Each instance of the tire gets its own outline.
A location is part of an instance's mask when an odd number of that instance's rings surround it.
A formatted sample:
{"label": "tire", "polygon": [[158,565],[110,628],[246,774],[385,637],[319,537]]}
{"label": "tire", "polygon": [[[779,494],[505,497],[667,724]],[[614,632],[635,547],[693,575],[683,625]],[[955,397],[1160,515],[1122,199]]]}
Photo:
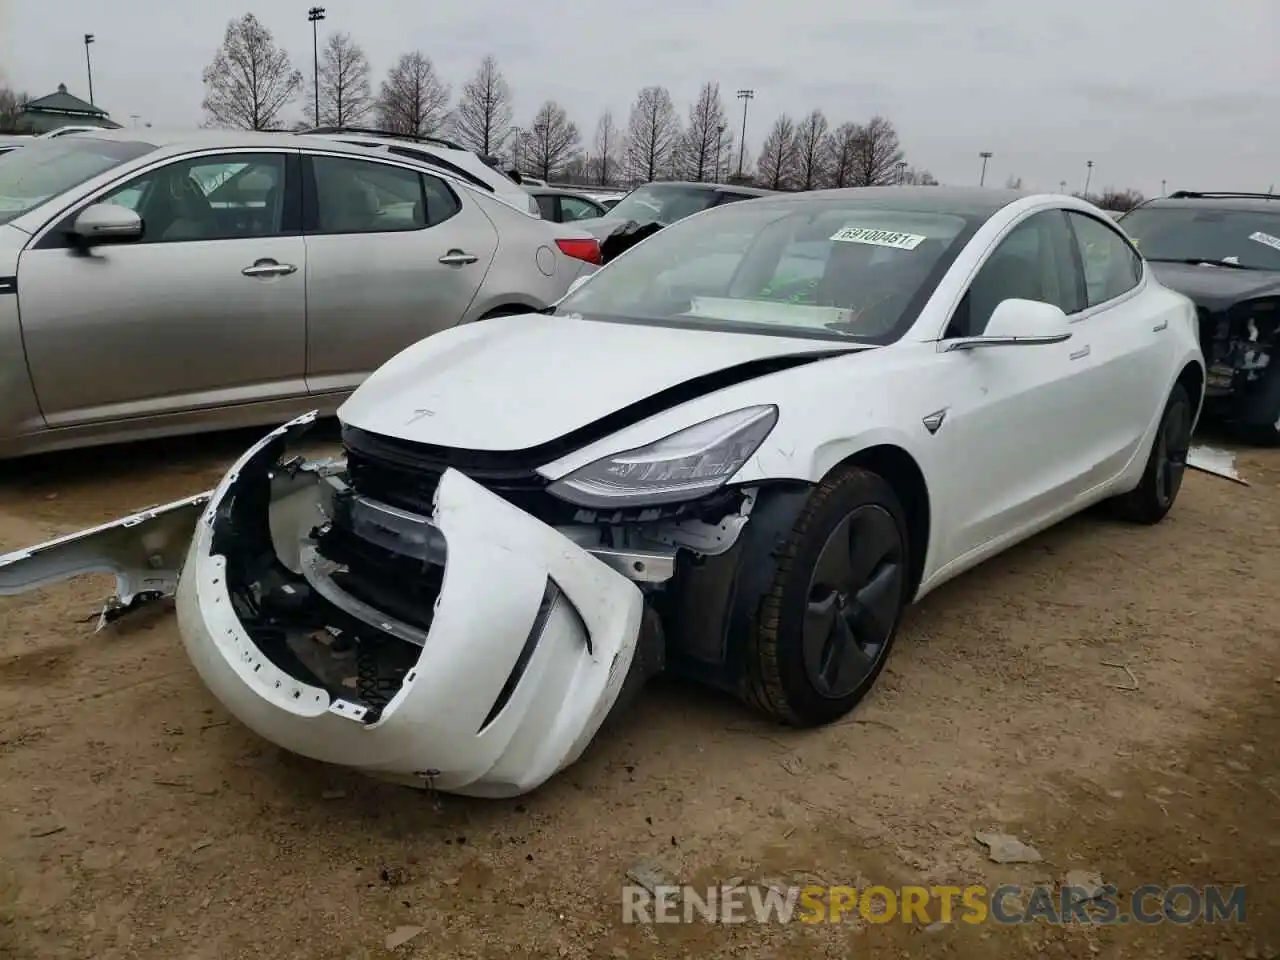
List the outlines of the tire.
{"label": "tire", "polygon": [[[849,466],[827,479],[811,493],[794,524],[774,552],[775,567],[747,636],[744,697],[750,705],[791,726],[810,727],[827,724],[849,713],[871,688],[887,660],[909,592],[909,540],[905,512],[889,484],[881,476],[862,468]],[[848,550],[836,547],[843,540]]]}
{"label": "tire", "polygon": [[1116,513],[1123,519],[1136,523],[1151,525],[1158,523],[1167,515],[1176,500],[1186,468],[1194,411],[1191,399],[1185,387],[1178,382],[1170,393],[1139,485],[1132,491],[1112,501]]}

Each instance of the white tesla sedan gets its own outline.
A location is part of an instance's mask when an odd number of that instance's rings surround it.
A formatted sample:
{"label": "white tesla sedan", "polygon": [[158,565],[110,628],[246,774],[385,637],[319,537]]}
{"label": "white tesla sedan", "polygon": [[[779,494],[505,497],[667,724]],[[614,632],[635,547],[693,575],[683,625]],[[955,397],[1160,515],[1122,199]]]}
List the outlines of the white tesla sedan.
{"label": "white tesla sedan", "polygon": [[315,416],[287,423],[244,454],[212,492],[0,559],[0,593],[26,590],[87,569],[115,569],[122,583],[116,610],[175,589],[181,635],[201,678],[234,716],[267,739],[303,755],[454,793],[507,797],[533,789],[577,758],[607,717],[657,669],[672,669],[734,692],[786,724],[819,725],[847,714],[870,689],[888,657],[903,606],[1016,542],[1102,500],[1139,523],[1159,522],[1178,495],[1205,379],[1191,302],[1159,284],[1127,239],[1098,208],[1066,196],[898,187],[782,195],[721,207],[671,225],[589,278],[551,310],[455,327],[406,349],[371,376],[339,410],[345,450],[340,460],[308,463],[287,451]]}

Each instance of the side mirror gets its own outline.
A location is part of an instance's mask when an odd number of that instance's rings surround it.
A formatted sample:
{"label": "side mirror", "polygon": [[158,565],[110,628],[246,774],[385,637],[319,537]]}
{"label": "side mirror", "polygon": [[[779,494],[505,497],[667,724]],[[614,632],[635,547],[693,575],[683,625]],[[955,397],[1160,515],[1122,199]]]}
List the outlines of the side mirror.
{"label": "side mirror", "polygon": [[71,235],[85,246],[133,242],[143,237],[143,221],[136,212],[120,205],[108,203],[93,204],[82,210],[75,220],[70,230]]}
{"label": "side mirror", "polygon": [[999,303],[993,312],[982,336],[961,338],[948,342],[946,350],[965,350],[1001,346],[1029,346],[1062,343],[1072,336],[1068,317],[1058,306],[1040,301],[1012,298]]}

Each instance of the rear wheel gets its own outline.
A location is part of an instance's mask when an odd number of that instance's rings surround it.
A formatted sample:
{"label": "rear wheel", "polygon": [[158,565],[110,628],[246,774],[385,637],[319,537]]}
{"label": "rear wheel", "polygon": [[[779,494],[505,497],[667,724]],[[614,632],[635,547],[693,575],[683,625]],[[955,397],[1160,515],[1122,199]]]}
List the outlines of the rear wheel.
{"label": "rear wheel", "polygon": [[871,688],[887,660],[907,597],[909,580],[907,525],[904,510],[886,480],[864,468],[848,467],[816,488],[777,553],[776,569],[747,643],[748,701],[787,724],[804,727],[824,724],[847,714]]}
{"label": "rear wheel", "polygon": [[1180,383],[1175,385],[1169,397],[1139,487],[1114,501],[1115,508],[1122,518],[1138,523],[1153,524],[1160,522],[1168,513],[1177,497],[1186,468],[1191,438],[1194,413],[1190,397],[1185,387]]}

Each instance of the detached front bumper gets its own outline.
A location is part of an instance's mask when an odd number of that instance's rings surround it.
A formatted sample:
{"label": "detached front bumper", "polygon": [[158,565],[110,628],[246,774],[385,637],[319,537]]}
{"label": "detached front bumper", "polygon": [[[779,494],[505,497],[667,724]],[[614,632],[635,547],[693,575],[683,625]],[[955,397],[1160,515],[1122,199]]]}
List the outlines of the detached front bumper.
{"label": "detached front bumper", "polygon": [[[356,533],[420,572],[434,599],[406,615],[347,591],[343,564],[324,559],[316,543],[336,510],[335,491],[342,489],[342,466],[281,459],[287,444],[308,429],[315,417],[309,414],[274,431],[244,454],[211,493],[0,559],[0,593],[21,591],[105,565],[94,550],[165,530],[170,538],[197,504],[208,504],[194,524],[175,593],[182,642],[201,679],[231,714],[261,737],[294,753],[395,781],[465,795],[504,797],[529,792],[575,761],[597,733],[630,676],[651,672],[647,655],[636,656],[646,616],[643,594],[633,579],[663,579],[664,557],[585,548],[454,470],[445,471],[436,489],[432,516],[418,516],[345,492],[346,518],[357,515]],[[357,651],[378,650],[384,675],[371,678]],[[107,565],[129,583],[130,560],[119,557]],[[283,615],[271,598],[299,601]],[[400,580],[402,590],[422,585]]]}

